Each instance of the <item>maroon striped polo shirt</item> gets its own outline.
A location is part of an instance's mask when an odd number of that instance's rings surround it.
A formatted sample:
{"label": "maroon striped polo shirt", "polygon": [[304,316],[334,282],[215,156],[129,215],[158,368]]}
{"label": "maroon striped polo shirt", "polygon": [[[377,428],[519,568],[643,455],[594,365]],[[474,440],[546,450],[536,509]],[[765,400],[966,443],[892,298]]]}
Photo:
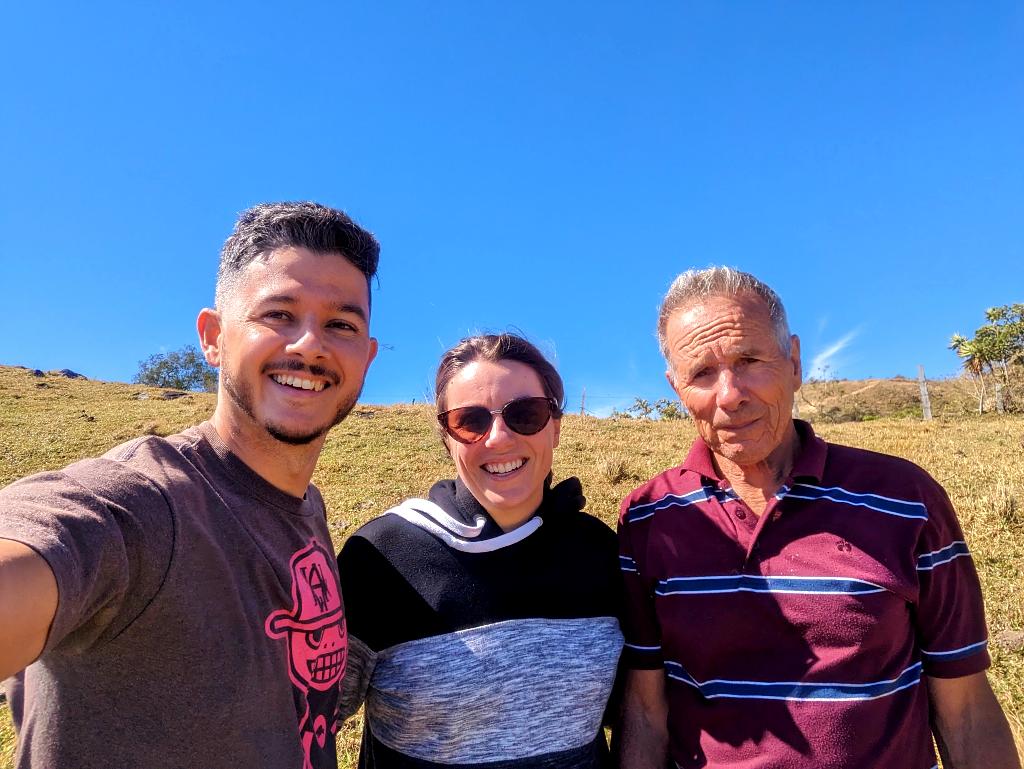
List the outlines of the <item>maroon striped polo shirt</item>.
{"label": "maroon striped polo shirt", "polygon": [[625,661],[630,668],[666,670],[671,756],[679,767],[819,769],[823,767],[929,769],[936,764],[929,726],[925,676],[958,677],[982,671],[990,664],[983,607],[977,574],[947,494],[927,473],[907,460],[823,442],[804,421],[795,422],[802,446],[791,473],[761,516],[755,516],[714,469],[709,448],[698,438],[683,464],[657,476],[623,500],[620,521],[620,560],[628,590]]}

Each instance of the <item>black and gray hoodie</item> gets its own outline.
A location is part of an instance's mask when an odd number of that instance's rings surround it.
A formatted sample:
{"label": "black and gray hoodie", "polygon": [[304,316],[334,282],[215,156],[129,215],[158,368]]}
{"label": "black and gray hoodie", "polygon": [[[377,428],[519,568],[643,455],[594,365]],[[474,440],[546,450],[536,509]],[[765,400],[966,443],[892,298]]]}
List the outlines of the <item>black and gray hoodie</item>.
{"label": "black and gray hoodie", "polygon": [[430,491],[429,500],[409,499],[362,527],[347,541],[338,558],[349,633],[349,654],[342,695],[342,717],[348,717],[366,700],[366,715],[360,769],[463,767],[487,764],[489,769],[590,769],[607,765],[608,755],[601,725],[615,677],[622,641],[618,619],[622,597],[615,535],[604,523],[581,511],[584,503],[578,479],[572,478],[546,490],[543,503],[529,522],[505,534],[459,480],[438,482]]}

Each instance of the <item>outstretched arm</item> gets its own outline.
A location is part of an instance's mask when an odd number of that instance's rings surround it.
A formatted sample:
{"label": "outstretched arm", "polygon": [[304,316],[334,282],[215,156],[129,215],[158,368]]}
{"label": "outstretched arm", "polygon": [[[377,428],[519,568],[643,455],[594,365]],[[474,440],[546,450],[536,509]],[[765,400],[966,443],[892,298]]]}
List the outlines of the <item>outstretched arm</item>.
{"label": "outstretched arm", "polygon": [[58,595],[56,580],[49,566],[44,559],[28,546],[12,540],[0,539],[0,681],[30,665],[42,652],[49,630],[57,609]]}
{"label": "outstretched arm", "polygon": [[927,678],[930,699],[932,728],[945,769],[1020,769],[1021,765],[1006,718],[990,687],[985,671],[971,675],[948,679],[931,677]]}
{"label": "outstretched arm", "polygon": [[664,769],[668,764],[668,747],[667,706],[664,669],[652,670],[629,670],[626,679],[622,718],[618,737],[620,769]]}

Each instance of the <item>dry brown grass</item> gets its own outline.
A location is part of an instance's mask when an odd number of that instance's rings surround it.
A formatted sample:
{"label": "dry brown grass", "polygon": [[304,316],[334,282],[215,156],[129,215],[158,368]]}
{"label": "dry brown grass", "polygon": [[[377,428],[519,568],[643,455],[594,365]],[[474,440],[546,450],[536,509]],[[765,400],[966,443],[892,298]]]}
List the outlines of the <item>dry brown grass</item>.
{"label": "dry brown grass", "polygon": [[[901,379],[832,380],[805,382],[796,400],[802,416],[820,422],[858,421],[877,418],[892,417],[921,416],[919,385],[917,380]],[[928,386],[933,416],[957,418],[976,414],[977,401],[970,382],[962,377],[929,381]]]}
{"label": "dry brown grass", "polygon": [[[1019,568],[1024,556],[1024,417],[985,417],[931,422],[892,419],[819,426],[818,431],[829,440],[899,455],[921,464],[946,487],[959,512],[983,582],[991,634],[993,665],[989,678],[1019,736],[1024,716],[1024,649],[1012,644],[1011,632],[1024,630],[1024,609]],[[161,400],[158,389],[125,384],[72,381],[57,377],[36,378],[24,370],[0,367],[0,486],[34,471],[60,467],[78,458],[95,455],[142,432],[168,434],[206,418],[214,407],[213,395],[192,394],[176,400]],[[423,495],[435,479],[451,476],[452,467],[433,429],[432,412],[428,406],[360,406],[329,438],[314,480],[324,492],[336,546],[365,521],[409,495]],[[589,511],[613,525],[621,498],[643,480],[680,461],[694,437],[691,423],[600,419],[570,415],[563,421],[561,445],[555,455],[555,476],[578,475],[584,483]],[[342,767],[355,766],[361,725],[354,721],[338,732]],[[13,760],[13,736],[5,710],[0,710],[0,769],[9,769]],[[139,400],[142,391],[151,397]]]}

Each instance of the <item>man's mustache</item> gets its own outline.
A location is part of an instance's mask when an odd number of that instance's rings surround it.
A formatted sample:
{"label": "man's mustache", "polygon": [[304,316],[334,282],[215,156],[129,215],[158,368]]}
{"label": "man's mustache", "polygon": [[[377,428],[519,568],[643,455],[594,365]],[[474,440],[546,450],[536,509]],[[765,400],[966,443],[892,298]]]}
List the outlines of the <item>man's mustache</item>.
{"label": "man's mustache", "polygon": [[340,375],[333,371],[318,365],[308,365],[296,360],[287,360],[267,363],[262,368],[261,373],[266,374],[272,371],[277,371],[286,370],[292,372],[300,372],[307,373],[314,377],[326,378],[331,384],[336,386],[340,383],[341,379]]}

